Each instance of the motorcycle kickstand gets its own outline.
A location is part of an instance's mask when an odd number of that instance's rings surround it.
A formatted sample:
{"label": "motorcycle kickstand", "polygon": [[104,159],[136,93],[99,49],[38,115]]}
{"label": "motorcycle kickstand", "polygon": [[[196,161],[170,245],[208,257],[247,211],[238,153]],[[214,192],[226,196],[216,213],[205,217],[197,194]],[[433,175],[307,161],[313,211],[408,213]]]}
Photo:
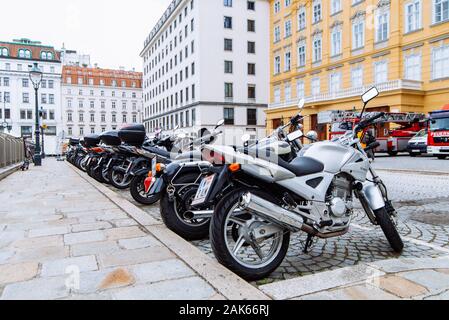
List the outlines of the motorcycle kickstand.
{"label": "motorcycle kickstand", "polygon": [[309,234],[308,234],[306,242],[304,246],[303,252],[304,254],[308,254],[309,252],[309,250],[313,243],[314,236],[313,236]]}

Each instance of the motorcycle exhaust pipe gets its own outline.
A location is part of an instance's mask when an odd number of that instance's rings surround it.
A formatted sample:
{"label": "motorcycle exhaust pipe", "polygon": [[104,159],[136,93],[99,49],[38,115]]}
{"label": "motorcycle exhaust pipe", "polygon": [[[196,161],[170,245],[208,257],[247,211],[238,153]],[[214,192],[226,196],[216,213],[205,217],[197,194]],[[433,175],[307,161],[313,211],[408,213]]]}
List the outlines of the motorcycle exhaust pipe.
{"label": "motorcycle exhaust pipe", "polygon": [[241,197],[239,206],[241,210],[245,210],[249,212],[259,216],[265,219],[290,230],[294,232],[301,231],[304,225],[303,219],[300,215],[293,212],[287,210],[279,206],[252,194],[248,192]]}
{"label": "motorcycle exhaust pipe", "polygon": [[[212,218],[214,211],[215,210],[201,210],[199,211],[186,211],[183,216],[186,220],[203,219],[208,219]],[[239,209],[235,209],[234,212],[235,213],[239,213],[243,210]]]}

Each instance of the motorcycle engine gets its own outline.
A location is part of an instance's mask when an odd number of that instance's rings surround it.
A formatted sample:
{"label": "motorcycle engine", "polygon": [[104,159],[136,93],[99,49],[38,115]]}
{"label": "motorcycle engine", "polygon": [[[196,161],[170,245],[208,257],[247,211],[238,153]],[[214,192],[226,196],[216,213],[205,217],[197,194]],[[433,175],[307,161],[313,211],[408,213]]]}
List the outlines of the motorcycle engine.
{"label": "motorcycle engine", "polygon": [[326,202],[328,205],[329,214],[330,218],[333,222],[333,226],[345,226],[350,222],[350,218],[352,214],[353,204],[352,205],[353,200],[351,182],[349,179],[344,176],[336,176],[333,181],[327,195]]}

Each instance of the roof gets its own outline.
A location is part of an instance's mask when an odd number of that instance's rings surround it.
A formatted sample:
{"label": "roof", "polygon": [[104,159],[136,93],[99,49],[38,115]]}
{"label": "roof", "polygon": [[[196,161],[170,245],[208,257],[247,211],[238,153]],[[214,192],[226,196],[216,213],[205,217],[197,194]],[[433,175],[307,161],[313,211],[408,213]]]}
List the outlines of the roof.
{"label": "roof", "polygon": [[[54,49],[54,47],[46,45],[42,45],[41,43],[36,41],[32,41],[28,39],[22,39],[18,40],[13,40],[13,42],[0,41],[0,48],[8,48],[8,55],[6,58],[18,59],[23,60],[31,60],[57,62],[61,62],[60,52]],[[23,58],[19,57],[19,50],[23,49],[31,51],[31,58]],[[53,59],[50,60],[41,58],[41,52],[47,52],[52,53]],[[4,56],[1,57],[5,58]]]}
{"label": "roof", "polygon": [[117,88],[121,86],[122,81],[126,81],[126,87],[133,87],[133,81],[135,84],[135,88],[142,88],[142,73],[140,72],[129,71],[109,69],[93,68],[84,67],[78,66],[63,66],[63,70],[62,74],[64,83],[67,83],[66,79],[71,77],[71,83],[75,85],[78,83],[78,79],[81,78],[83,79],[83,84],[87,85],[89,83],[89,79],[93,79],[94,83],[93,86],[100,86],[100,80],[104,80],[104,86],[112,86],[112,81],[116,80]]}

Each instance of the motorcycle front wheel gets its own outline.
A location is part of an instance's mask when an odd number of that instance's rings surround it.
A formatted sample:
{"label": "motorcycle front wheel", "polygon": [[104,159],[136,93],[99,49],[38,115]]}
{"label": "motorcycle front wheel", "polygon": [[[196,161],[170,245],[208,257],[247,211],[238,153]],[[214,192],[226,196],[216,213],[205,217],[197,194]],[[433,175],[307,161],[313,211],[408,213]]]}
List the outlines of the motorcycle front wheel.
{"label": "motorcycle front wheel", "polygon": [[153,195],[149,195],[145,193],[145,187],[144,183],[147,176],[145,175],[141,175],[143,176],[137,176],[133,177],[133,178],[130,185],[130,192],[134,200],[141,204],[146,205],[151,205],[159,201],[160,197],[161,196]]}
{"label": "motorcycle front wheel", "polygon": [[270,223],[250,213],[237,210],[242,195],[247,191],[274,203],[278,203],[269,193],[258,190],[243,190],[239,189],[231,192],[227,195],[216,205],[214,214],[211,222],[210,233],[211,245],[216,258],[223,265],[247,281],[255,281],[263,279],[267,277],[279,267],[286,255],[289,247],[290,239],[290,232],[281,229],[277,232],[268,235],[264,238],[254,239],[251,234],[258,228],[273,227]]}
{"label": "motorcycle front wheel", "polygon": [[404,245],[400,235],[395,225],[385,207],[374,211],[377,222],[383,231],[389,243],[392,248],[396,253],[400,253],[403,251]]}

